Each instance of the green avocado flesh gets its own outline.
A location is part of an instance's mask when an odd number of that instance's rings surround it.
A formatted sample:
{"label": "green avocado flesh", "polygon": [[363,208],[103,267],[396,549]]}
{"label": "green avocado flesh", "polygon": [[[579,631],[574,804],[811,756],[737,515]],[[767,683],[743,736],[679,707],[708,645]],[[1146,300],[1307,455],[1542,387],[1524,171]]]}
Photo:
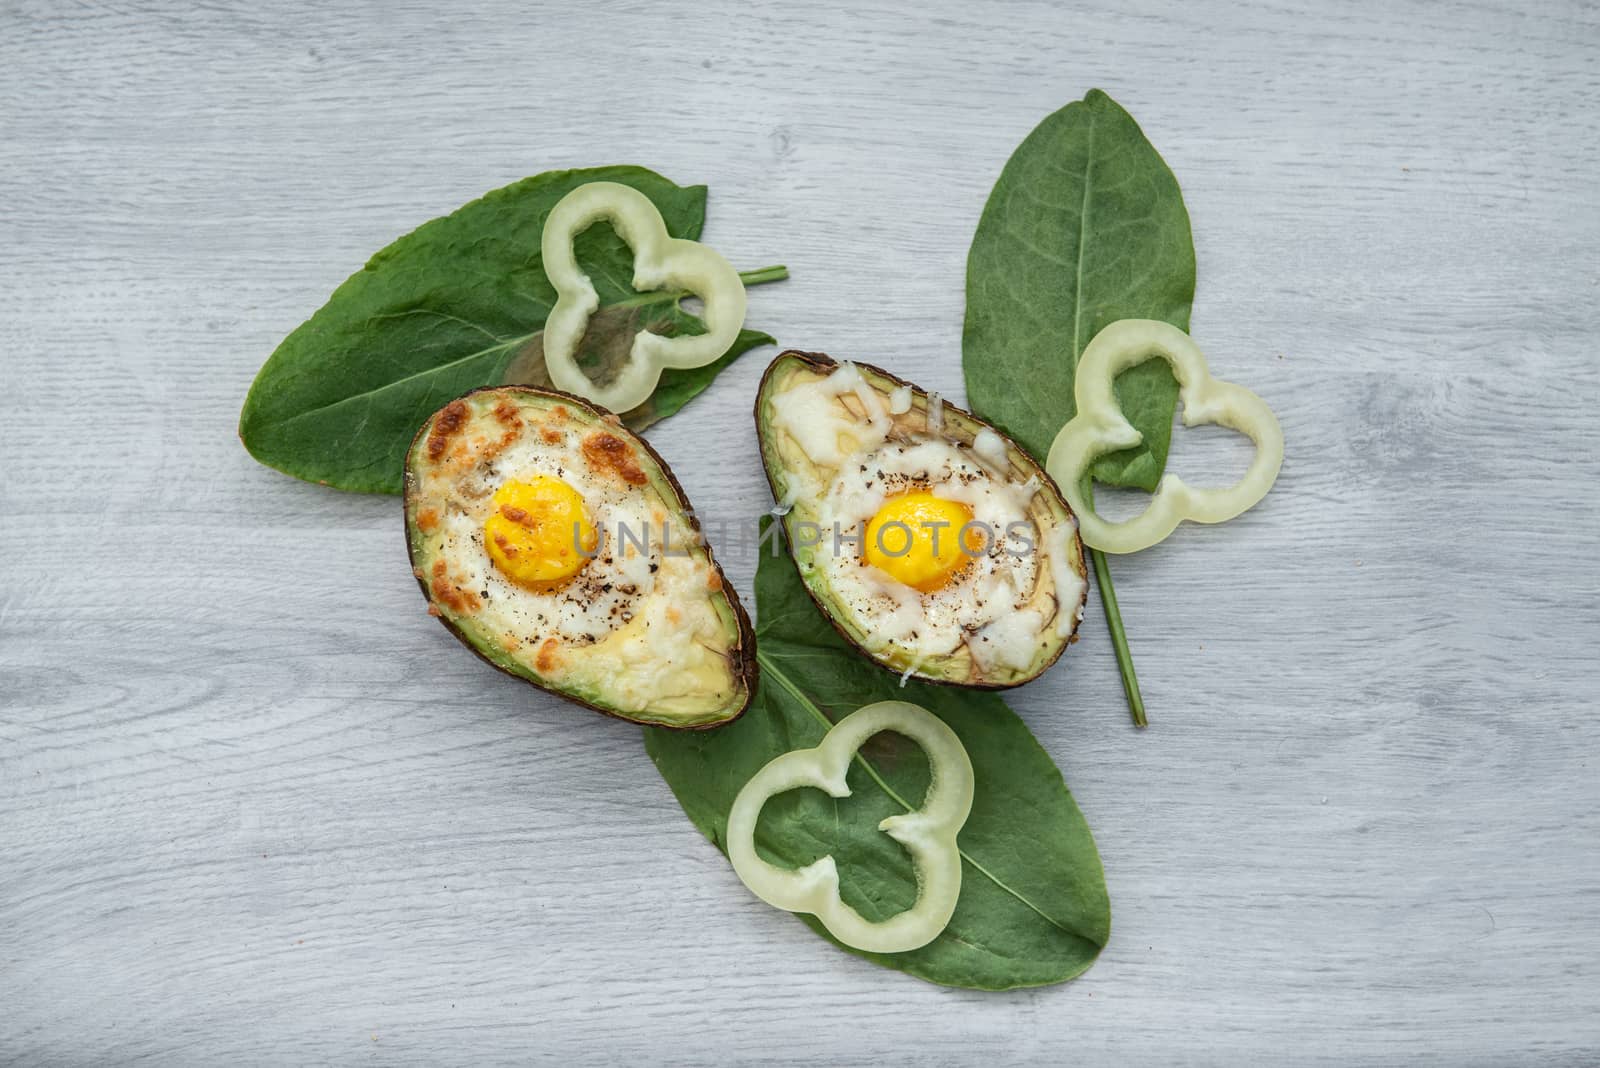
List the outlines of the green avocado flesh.
{"label": "green avocado flesh", "polygon": [[[1086,569],[1075,517],[1053,482],[1025,451],[984,422],[869,364],[840,364],[821,354],[790,351],[777,356],[763,378],[755,410],[762,459],[795,562],[813,600],[845,638],[880,665],[904,675],[952,685],[991,689],[1020,685],[1042,674],[1075,638],[1086,594]],[[1020,535],[1038,551],[995,539],[992,552],[972,555],[935,591],[916,590],[862,559],[867,523],[884,500],[918,491],[969,502],[974,512],[1020,518]],[[863,541],[836,540],[834,526],[863,535]],[[1031,557],[1026,563],[1011,563],[1017,554]]]}
{"label": "green avocado flesh", "polygon": [[[691,509],[665,462],[610,414],[559,391],[514,386],[477,390],[441,408],[422,427],[407,454],[404,479],[406,532],[412,567],[434,614],[466,645],[498,669],[597,711],[641,723],[682,728],[715,727],[742,714],[756,686],[754,639],[748,618],[700,535]],[[553,577],[517,570],[519,564],[549,555],[578,570]],[[546,497],[578,508],[594,537],[580,536],[571,512],[545,509]]]}

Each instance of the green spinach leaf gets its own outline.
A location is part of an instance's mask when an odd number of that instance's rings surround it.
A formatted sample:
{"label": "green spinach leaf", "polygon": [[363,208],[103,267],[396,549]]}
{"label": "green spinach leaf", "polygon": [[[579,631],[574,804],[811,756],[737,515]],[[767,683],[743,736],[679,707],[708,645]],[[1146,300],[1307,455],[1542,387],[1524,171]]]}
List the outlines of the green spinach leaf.
{"label": "green spinach leaf", "polygon": [[[1188,216],[1176,179],[1130,115],[1103,92],[1095,90],[1040,122],[1007,162],[986,204],[969,254],[962,366],[972,410],[997,424],[1042,461],[1058,431],[1075,413],[1073,382],[1079,353],[1102,327],[1122,318],[1161,319],[1187,330],[1195,286],[1195,257]],[[1115,388],[1126,417],[1145,437],[1140,446],[1103,456],[1092,469],[1095,480],[1153,491],[1165,466],[1177,396],[1177,384],[1163,361],[1151,360],[1119,376]]]}
{"label": "green spinach leaf", "polygon": [[[914,683],[904,686],[845,644],[812,603],[789,556],[765,539],[757,576],[759,691],[747,714],[732,724],[705,733],[646,729],[646,749],[696,827],[724,852],[727,814],[739,789],[763,765],[784,751],[815,746],[833,722],[866,703],[899,698],[923,705],[953,727],[968,751],[978,780],[972,812],[958,839],[965,859],[961,899],[950,925],[932,944],[904,954],[857,954],[935,983],[986,990],[1042,985],[1070,979],[1090,966],[1109,937],[1110,913],[1101,865],[1091,833],[1054,764],[1020,719],[994,694]],[[880,921],[916,901],[916,879],[903,849],[876,828],[882,817],[917,806],[926,788],[928,771],[920,749],[896,734],[882,734],[863,747],[848,777],[853,797],[837,801],[815,790],[796,790],[769,801],[758,828],[757,847],[771,862],[797,867],[831,852],[841,872],[841,896],[869,920]],[[833,941],[812,917],[802,917],[818,934]]]}
{"label": "green spinach leaf", "polygon": [[[437,407],[471,388],[514,381],[547,385],[539,333],[556,295],[543,272],[539,248],[544,219],[558,200],[580,184],[604,180],[630,184],[651,198],[673,237],[697,239],[703,227],[706,187],[681,187],[642,167],[620,166],[543,173],[489,193],[447,216],[429,222],[383,249],[335,291],[325,306],[284,340],[262,368],[247,397],[240,420],[240,437],[256,460],[297,477],[353,491],[399,493],[404,454],[417,428]],[[609,226],[594,226],[578,238],[577,253],[602,301],[580,348],[579,363],[598,380],[625,357],[634,332],[642,327],[664,333],[701,332],[699,321],[678,306],[683,294],[632,290],[632,253]],[[704,368],[665,371],[655,396],[623,418],[636,430],[679,409],[707,386],[719,370],[747,350],[773,339],[746,329],[724,357]],[[745,277],[753,284],[785,276],[770,268]]]}

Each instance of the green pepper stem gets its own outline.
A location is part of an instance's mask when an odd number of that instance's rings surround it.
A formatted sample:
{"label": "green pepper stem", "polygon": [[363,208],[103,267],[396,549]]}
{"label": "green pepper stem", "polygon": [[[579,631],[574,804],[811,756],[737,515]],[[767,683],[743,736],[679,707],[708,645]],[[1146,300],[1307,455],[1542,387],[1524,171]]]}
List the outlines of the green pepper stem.
{"label": "green pepper stem", "polygon": [[1090,554],[1106,618],[1134,725],[1139,728],[1147,727],[1147,721],[1143,701],[1126,636],[1106,554],[1097,549],[1091,549]]}
{"label": "green pepper stem", "polygon": [[789,274],[785,265],[774,265],[755,270],[742,272],[739,276],[742,283],[747,287],[787,279]]}
{"label": "green pepper stem", "polygon": [[[619,301],[609,307],[624,308],[645,307],[678,301],[693,294],[686,290],[651,290],[636,293],[631,297]],[[787,279],[789,274],[785,265],[775,265],[741,273],[739,277],[745,286],[759,285]]]}

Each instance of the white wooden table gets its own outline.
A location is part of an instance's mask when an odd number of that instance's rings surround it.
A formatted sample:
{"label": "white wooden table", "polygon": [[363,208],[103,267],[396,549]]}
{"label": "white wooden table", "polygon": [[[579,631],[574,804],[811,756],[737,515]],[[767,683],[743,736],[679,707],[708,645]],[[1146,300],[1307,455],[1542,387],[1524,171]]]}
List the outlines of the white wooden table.
{"label": "white wooden table", "polygon": [[[932,4],[853,10],[828,4],[505,4],[447,17],[410,5],[83,3],[0,3],[0,1063],[714,1063],[1593,1063],[1600,1058],[1600,561],[1600,196],[1600,11],[1591,3]],[[370,253],[413,225],[522,175],[562,166],[634,161],[712,189],[706,237],[742,267],[787,262],[792,281],[752,291],[751,322],[788,344],[874,361],[957,398],[965,254],[987,191],[1012,148],[1042,116],[1100,85],[1138,117],[1185,187],[1201,265],[1193,328],[1221,374],[1249,383],[1277,408],[1290,443],[1282,480],[1260,510],[1115,565],[1153,727],[1131,730],[1097,604],[1074,651],[1013,701],[1063,768],[1099,839],[1115,910],[1114,939],[1088,975],[1070,985],[998,996],[939,989],[840,954],[749,895],[678,810],[631,726],[575,710],[484,667],[428,618],[404,562],[397,501],[324,491],[256,466],[233,436],[240,402],[262,359]],[[747,414],[765,349],[652,434],[703,514],[748,518],[768,505]],[[1178,471],[1242,468],[1242,454],[1197,431],[1177,440]],[[754,561],[730,558],[729,576],[747,593]]]}

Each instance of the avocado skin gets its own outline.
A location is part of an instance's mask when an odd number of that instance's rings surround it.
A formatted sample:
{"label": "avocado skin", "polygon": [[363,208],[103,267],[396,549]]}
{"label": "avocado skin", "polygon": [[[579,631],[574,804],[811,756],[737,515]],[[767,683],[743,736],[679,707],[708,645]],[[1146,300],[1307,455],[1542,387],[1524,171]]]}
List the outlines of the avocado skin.
{"label": "avocado skin", "polygon": [[[769,459],[768,434],[762,412],[774,377],[786,361],[803,363],[816,372],[826,375],[837,369],[841,362],[822,352],[790,349],[777,354],[763,374],[753,407],[763,471],[774,501],[781,499]],[[1072,634],[1025,676],[1011,681],[955,680],[914,672],[911,676],[922,682],[955,688],[994,691],[1011,689],[1036,679],[1055,664],[1067,647],[1077,642],[1080,636],[1075,625]],[[838,620],[831,605],[819,596],[806,576],[795,551],[785,516],[783,541],[802,576],[802,584],[808,596],[839,635],[865,658],[898,676],[902,670],[864,648]],[[943,409],[980,427],[992,430],[1010,447],[1022,453],[1033,472],[1070,517],[1073,513],[1055,482],[1039,463],[1000,429],[969,411],[941,399]],[[852,364],[865,375],[879,378],[895,386],[910,386],[914,396],[926,396],[926,391],[890,372],[874,365],[853,360]],[[1085,561],[1081,538],[1074,535],[1074,543],[1079,561]],[[1079,611],[1087,605],[1087,583],[1077,605]]]}
{"label": "avocado skin", "polygon": [[[744,700],[732,714],[715,721],[684,725],[638,718],[587,699],[572,692],[555,688],[513,671],[487,654],[445,614],[435,617],[472,653],[495,669],[543,691],[606,716],[647,726],[682,731],[712,730],[737,720],[748,710],[756,692],[759,676],[754,630],[746,610],[715,558],[709,542],[703,543],[708,562],[720,580],[720,587],[735,618],[738,632],[737,646],[728,651],[735,673],[744,685]],[[685,492],[665,460],[644,439],[624,428],[616,414],[579,396],[552,388],[510,385],[475,388],[448,402],[426,419],[408,447],[402,499],[402,510],[408,558],[414,577],[429,605],[434,604],[428,582],[418,567],[411,517],[415,483],[410,460],[433,426],[436,416],[452,403],[482,394],[535,396],[577,408],[596,423],[616,421],[612,431],[627,435],[646,455],[672,491],[678,511],[688,520],[692,534],[699,536],[701,528],[697,517],[689,506]]]}

